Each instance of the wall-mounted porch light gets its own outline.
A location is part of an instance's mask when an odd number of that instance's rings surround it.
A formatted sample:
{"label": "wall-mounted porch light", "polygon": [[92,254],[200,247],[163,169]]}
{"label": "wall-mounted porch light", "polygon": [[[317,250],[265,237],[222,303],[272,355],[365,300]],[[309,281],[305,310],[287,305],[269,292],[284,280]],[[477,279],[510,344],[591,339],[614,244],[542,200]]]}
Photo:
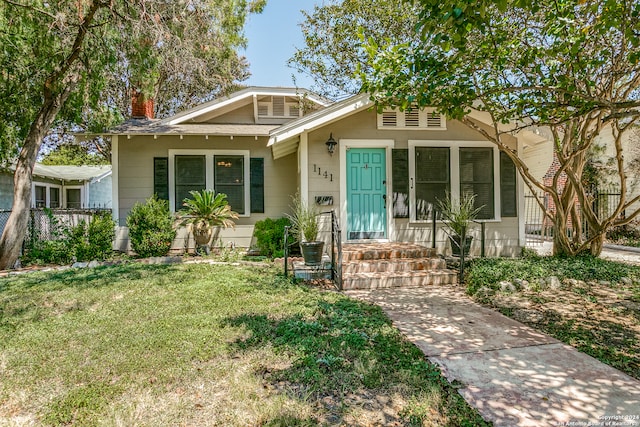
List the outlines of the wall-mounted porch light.
{"label": "wall-mounted porch light", "polygon": [[330,155],[331,155],[334,153],[336,145],[337,145],[337,141],[335,141],[332,135],[332,133],[330,133],[330,137],[329,138],[326,142],[327,148]]}

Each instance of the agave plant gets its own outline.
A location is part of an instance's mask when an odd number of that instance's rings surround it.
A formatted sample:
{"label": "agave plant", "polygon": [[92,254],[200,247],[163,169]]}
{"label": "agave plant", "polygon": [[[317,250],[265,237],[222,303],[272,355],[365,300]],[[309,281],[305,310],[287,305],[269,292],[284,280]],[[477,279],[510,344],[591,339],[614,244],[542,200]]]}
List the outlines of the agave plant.
{"label": "agave plant", "polygon": [[235,227],[234,220],[238,218],[238,214],[232,210],[227,201],[227,195],[223,193],[216,194],[210,190],[205,189],[200,191],[190,191],[191,197],[183,199],[183,209],[180,210],[179,217],[183,226],[190,225],[197,247],[203,248],[207,254],[210,252],[210,243],[214,233],[221,228]]}

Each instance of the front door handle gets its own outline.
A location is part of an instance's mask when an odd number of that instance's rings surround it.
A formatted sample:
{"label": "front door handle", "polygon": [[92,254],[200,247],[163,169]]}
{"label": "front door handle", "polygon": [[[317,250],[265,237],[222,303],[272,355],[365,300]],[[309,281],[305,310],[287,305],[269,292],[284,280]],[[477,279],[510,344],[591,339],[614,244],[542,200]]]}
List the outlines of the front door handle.
{"label": "front door handle", "polygon": [[386,210],[386,203],[387,197],[385,193],[383,196],[382,194],[382,197],[384,201],[384,207]]}

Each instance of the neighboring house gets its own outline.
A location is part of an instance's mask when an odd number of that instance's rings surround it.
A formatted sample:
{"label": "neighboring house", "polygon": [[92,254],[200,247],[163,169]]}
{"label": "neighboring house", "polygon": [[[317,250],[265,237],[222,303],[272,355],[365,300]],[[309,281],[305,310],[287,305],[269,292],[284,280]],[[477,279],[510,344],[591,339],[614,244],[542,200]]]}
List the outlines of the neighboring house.
{"label": "neighboring house", "polygon": [[[82,209],[87,208],[111,208],[112,184],[112,173],[110,165],[94,166],[52,166],[36,163],[33,171],[32,194],[32,207],[37,208],[47,207],[52,208]],[[0,210],[10,210],[13,202],[13,170],[7,170],[0,173]]]}
{"label": "neighboring house", "polygon": [[[335,209],[341,225],[343,241],[393,241],[431,244],[431,213],[434,203],[449,191],[455,198],[462,192],[477,193],[477,203],[483,206],[480,217],[486,224],[486,251],[488,255],[515,255],[524,244],[523,186],[510,160],[481,135],[457,121],[449,121],[429,110],[403,112],[388,110],[378,114],[366,93],[333,104],[308,91],[290,88],[264,88],[252,87],[163,120],[155,120],[150,117],[134,119],[108,133],[112,139],[113,191],[113,212],[120,225],[116,245],[121,251],[127,248],[126,216],[136,202],[142,202],[155,193],[168,200],[172,211],[178,210],[190,190],[209,188],[226,193],[233,209],[241,214],[236,228],[223,230],[221,237],[224,243],[232,242],[241,247],[249,247],[256,220],[280,217],[290,210],[291,196],[299,192],[303,199],[317,203],[322,210]],[[521,132],[505,141],[512,149],[522,153],[525,147],[536,145],[542,137],[531,132]],[[446,252],[447,236],[438,221],[437,244],[440,252]],[[471,117],[488,128],[487,119],[481,113],[472,113]],[[479,225],[471,231],[476,237],[472,251],[479,252]],[[134,101],[134,116],[151,109]],[[174,244],[174,249],[185,248],[184,231]],[[328,142],[337,142],[333,154],[328,151]]]}

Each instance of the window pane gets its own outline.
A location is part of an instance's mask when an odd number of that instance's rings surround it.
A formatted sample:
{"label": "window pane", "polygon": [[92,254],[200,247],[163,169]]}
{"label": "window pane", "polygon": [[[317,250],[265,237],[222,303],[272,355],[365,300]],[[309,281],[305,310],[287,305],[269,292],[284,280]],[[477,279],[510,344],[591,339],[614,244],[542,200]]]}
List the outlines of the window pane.
{"label": "window pane", "polygon": [[205,156],[175,156],[175,211],[181,210],[184,198],[190,198],[190,190],[199,191],[206,188],[206,177]]}
{"label": "window pane", "polygon": [[50,208],[59,208],[60,206],[60,192],[59,188],[53,188],[53,187],[49,189],[50,193]]}
{"label": "window pane", "polygon": [[70,209],[79,209],[82,207],[81,198],[81,190],[79,189],[68,189],[66,190],[67,200],[67,205],[66,207]]}
{"label": "window pane", "polygon": [[245,213],[244,198],[245,191],[244,176],[244,156],[223,155],[225,156],[214,156],[214,185],[216,193],[225,193],[230,206],[235,211],[241,214]]}
{"label": "window pane", "polygon": [[436,207],[439,200],[443,200],[450,188],[450,151],[448,147],[416,147],[415,152],[415,171],[416,181],[415,185],[416,203],[416,220],[428,220],[432,218],[432,210]]}
{"label": "window pane", "polygon": [[489,219],[494,218],[493,167],[493,148],[460,148],[460,192],[462,196],[476,195],[474,206],[478,207],[483,206],[478,215],[478,219]]}
{"label": "window pane", "polygon": [[46,207],[46,187],[42,186],[35,186],[35,207],[37,208],[41,208]]}

